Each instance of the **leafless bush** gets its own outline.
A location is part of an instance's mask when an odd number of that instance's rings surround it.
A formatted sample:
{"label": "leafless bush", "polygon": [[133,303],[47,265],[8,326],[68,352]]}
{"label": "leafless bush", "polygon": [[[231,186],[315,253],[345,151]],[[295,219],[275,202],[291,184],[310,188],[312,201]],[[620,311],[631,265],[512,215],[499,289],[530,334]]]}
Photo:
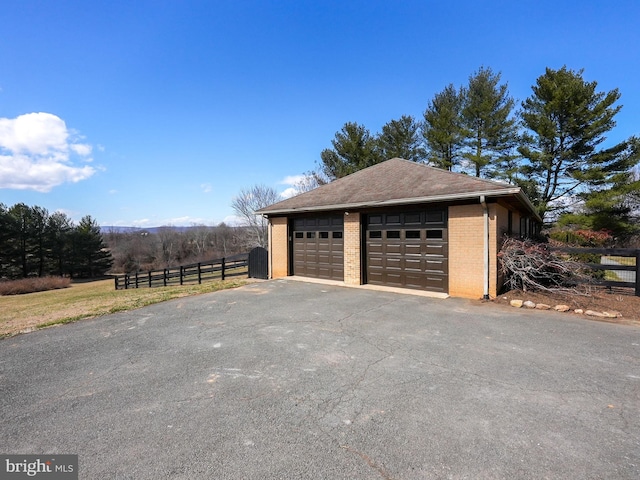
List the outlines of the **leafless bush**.
{"label": "leafless bush", "polygon": [[498,255],[501,270],[505,279],[505,286],[509,289],[521,289],[525,291],[570,291],[578,294],[576,284],[588,281],[589,277],[584,272],[583,264],[559,256],[550,251],[548,245],[530,240],[519,240],[507,236]]}
{"label": "leafless bush", "polygon": [[44,291],[69,287],[71,282],[70,278],[56,277],[46,276],[48,277],[37,277],[10,281],[0,282],[0,295],[14,295],[31,293],[35,292]]}

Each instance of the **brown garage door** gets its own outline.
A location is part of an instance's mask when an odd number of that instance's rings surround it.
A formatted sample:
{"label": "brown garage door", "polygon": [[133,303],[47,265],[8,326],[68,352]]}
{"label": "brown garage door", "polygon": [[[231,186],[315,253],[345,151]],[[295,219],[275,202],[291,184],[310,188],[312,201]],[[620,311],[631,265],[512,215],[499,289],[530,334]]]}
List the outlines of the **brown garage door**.
{"label": "brown garage door", "polygon": [[292,240],[293,260],[292,270],[294,275],[343,281],[344,277],[344,253],[343,230],[343,218],[339,215],[329,217],[309,217],[297,218],[293,220],[293,236]]}
{"label": "brown garage door", "polygon": [[368,214],[366,220],[366,248],[367,282],[373,284],[418,289],[448,293],[448,259],[447,214],[446,207],[419,211],[394,213]]}

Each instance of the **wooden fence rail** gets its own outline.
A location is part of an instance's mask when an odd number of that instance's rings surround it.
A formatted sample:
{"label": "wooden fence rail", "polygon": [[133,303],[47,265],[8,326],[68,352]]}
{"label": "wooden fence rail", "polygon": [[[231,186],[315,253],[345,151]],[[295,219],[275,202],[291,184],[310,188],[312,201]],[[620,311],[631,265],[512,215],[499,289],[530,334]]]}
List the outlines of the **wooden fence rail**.
{"label": "wooden fence rail", "polygon": [[[600,263],[587,263],[584,265],[593,270],[617,271],[626,272],[632,272],[633,281],[615,280],[594,280],[595,284],[611,287],[623,287],[634,288],[635,292],[635,296],[640,296],[640,249],[595,248],[576,248],[554,247],[552,251],[567,253],[572,255],[579,254],[593,254],[600,255],[601,259]],[[607,257],[627,257],[635,259],[635,265],[624,265]],[[608,263],[601,263],[604,259]]]}
{"label": "wooden fence rail", "polygon": [[202,262],[166,269],[120,275],[114,278],[116,290],[124,289],[160,286],[167,286],[173,284],[197,283],[201,284],[203,280],[219,279],[223,280],[231,276],[244,275],[248,274],[248,254],[240,254],[234,256]]}

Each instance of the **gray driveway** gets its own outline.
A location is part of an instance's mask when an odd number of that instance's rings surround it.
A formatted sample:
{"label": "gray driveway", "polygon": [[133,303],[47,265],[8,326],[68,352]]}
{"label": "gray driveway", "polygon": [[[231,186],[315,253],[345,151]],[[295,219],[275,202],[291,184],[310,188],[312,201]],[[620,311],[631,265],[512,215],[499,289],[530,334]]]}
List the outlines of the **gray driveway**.
{"label": "gray driveway", "polygon": [[177,300],[133,311],[0,340],[0,440],[2,453],[79,453],[81,479],[291,479],[519,479],[640,479],[640,328],[594,322],[564,314],[503,308],[455,299],[444,300],[281,280],[252,284],[239,289]]}

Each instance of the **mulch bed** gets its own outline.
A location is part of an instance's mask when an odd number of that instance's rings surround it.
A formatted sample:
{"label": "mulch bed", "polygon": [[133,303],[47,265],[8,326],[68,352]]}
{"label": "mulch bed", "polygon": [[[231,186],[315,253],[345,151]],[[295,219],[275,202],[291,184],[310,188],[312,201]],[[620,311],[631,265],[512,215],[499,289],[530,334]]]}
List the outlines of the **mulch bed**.
{"label": "mulch bed", "polygon": [[623,317],[612,319],[604,319],[584,316],[584,318],[595,320],[604,320],[609,322],[640,325],[640,297],[635,296],[632,289],[615,288],[611,289],[591,287],[585,294],[575,294],[537,291],[533,292],[524,292],[520,290],[512,290],[501,294],[491,301],[498,304],[510,305],[510,301],[517,299],[525,301],[529,300],[537,304],[542,303],[552,306],[563,304],[571,307],[571,312],[576,309],[589,310],[600,312],[619,312]]}

